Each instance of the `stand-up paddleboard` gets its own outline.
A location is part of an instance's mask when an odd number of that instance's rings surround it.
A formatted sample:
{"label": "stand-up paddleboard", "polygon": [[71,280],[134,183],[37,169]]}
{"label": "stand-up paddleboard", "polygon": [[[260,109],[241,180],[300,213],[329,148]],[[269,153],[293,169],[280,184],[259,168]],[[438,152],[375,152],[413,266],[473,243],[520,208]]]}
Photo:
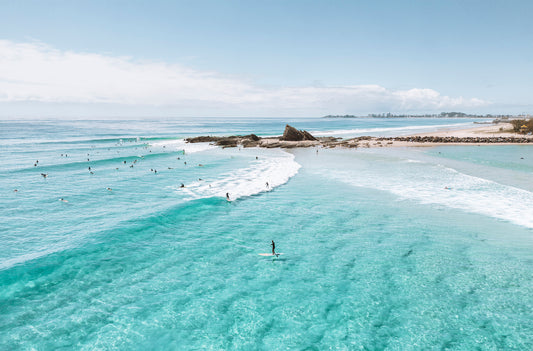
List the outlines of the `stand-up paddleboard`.
{"label": "stand-up paddleboard", "polygon": [[259,253],[260,256],[276,257],[280,257],[278,256],[284,254],[282,253],[278,253],[274,254],[270,253]]}

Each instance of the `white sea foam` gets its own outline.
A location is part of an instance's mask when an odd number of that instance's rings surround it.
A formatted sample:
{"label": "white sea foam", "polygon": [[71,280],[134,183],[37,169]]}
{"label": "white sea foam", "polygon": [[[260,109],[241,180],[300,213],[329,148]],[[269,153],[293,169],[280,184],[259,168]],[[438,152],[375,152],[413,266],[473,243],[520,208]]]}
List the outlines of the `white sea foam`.
{"label": "white sea foam", "polygon": [[395,194],[401,198],[414,200],[424,204],[436,204],[484,215],[508,221],[529,228],[533,228],[533,218],[531,214],[533,206],[533,193],[526,190],[502,184],[489,180],[461,173],[454,169],[435,164],[401,160],[396,164],[385,168],[370,166],[355,171],[343,170],[332,172],[328,172],[328,176],[352,185],[385,191]]}
{"label": "white sea foam", "polygon": [[211,149],[217,148],[218,147],[209,143],[188,143],[183,139],[176,139],[174,140],[168,140],[151,143],[151,147],[165,147],[165,148],[179,151],[183,150],[187,153],[192,153],[204,151]]}
{"label": "white sea foam", "polygon": [[281,150],[271,150],[272,154],[255,161],[248,167],[239,169],[220,175],[218,179],[208,182],[204,181],[200,181],[189,184],[185,188],[173,187],[176,191],[183,192],[188,195],[188,200],[192,199],[212,197],[225,197],[228,192],[230,196],[230,200],[234,200],[242,197],[254,195],[262,192],[266,192],[286,183],[292,177],[297,174],[301,166],[295,161],[293,155]]}

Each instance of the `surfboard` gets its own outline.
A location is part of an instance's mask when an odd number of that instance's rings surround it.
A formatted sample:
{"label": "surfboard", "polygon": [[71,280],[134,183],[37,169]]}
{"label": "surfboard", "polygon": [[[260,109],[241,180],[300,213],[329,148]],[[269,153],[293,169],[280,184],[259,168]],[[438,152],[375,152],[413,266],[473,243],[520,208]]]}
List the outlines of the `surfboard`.
{"label": "surfboard", "polygon": [[274,255],[271,253],[259,253],[260,256],[267,256],[274,257],[272,256],[279,257],[277,256],[284,254],[282,253],[277,253]]}

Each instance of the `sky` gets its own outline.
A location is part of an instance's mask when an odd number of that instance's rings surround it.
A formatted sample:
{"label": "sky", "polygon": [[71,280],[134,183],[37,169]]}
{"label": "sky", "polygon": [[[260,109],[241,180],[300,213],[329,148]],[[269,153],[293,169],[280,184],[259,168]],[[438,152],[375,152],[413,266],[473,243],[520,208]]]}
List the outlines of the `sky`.
{"label": "sky", "polygon": [[473,113],[510,114],[533,113],[533,24],[533,1],[450,0],[370,1],[303,1],[299,0],[227,1],[135,1],[84,1],[0,0],[0,117],[126,117],[130,116],[201,117],[311,117],[329,114],[410,113],[431,113],[450,111]]}

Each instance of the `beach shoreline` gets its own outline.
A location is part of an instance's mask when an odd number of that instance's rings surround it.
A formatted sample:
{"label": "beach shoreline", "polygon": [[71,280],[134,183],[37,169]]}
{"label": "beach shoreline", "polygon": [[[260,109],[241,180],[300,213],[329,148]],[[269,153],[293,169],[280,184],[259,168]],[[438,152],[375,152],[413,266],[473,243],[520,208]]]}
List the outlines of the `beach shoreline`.
{"label": "beach shoreline", "polygon": [[[405,136],[362,136],[345,139],[333,136],[315,138],[311,136],[314,140],[287,140],[286,136],[261,138],[253,134],[242,136],[217,137],[203,136],[186,139],[187,143],[209,142],[222,147],[250,147],[273,148],[307,148],[311,147],[324,148],[356,148],[361,147],[365,148],[386,147],[431,147],[445,145],[489,145],[500,144],[517,145],[533,143],[533,135],[526,135],[513,132],[511,123],[494,123],[494,124],[458,129],[446,129],[437,131],[413,134]],[[299,131],[306,134],[306,131]]]}

